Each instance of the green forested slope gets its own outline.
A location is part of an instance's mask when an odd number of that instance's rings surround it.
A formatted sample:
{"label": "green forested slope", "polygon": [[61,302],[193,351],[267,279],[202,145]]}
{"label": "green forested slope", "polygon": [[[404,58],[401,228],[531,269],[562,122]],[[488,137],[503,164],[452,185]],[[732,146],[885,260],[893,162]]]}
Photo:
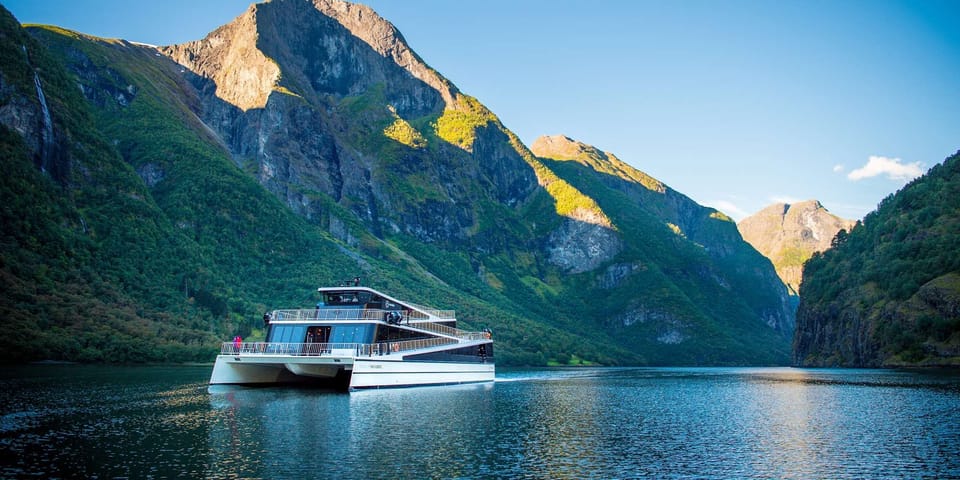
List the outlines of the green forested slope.
{"label": "green forested slope", "polygon": [[[0,315],[8,319],[0,360],[158,361],[211,360],[221,340],[237,335],[257,340],[265,309],[313,306],[316,287],[360,275],[366,284],[419,303],[456,311],[465,328],[493,328],[500,364],[783,364],[789,358],[784,332],[793,318],[781,311],[773,269],[743,243],[730,220],[688,200],[645,198],[650,178],[613,175],[603,163],[573,164],[536,157],[477,100],[455,91],[446,109],[421,99],[437,96],[396,66],[365,65],[366,72],[382,71],[400,83],[338,84],[346,93],[324,93],[329,85],[305,86],[306,72],[287,69],[264,107],[242,111],[215,98],[209,79],[194,74],[152,47],[90,37],[54,27],[30,27],[28,36],[5,11],[0,36],[0,148],[5,174],[0,180],[4,236],[0,248]],[[305,39],[275,24],[258,38],[280,53],[289,42],[328,38],[354,49],[355,57],[326,60],[344,65],[385,60],[326,19],[319,19]],[[581,225],[611,241],[590,267],[569,269],[550,260],[551,251],[576,245],[579,238],[563,228]],[[37,72],[51,113],[54,141],[51,148],[42,147],[42,110],[34,81]],[[262,17],[279,16],[295,2],[260,5]],[[407,81],[412,92],[397,90]]]}
{"label": "green forested slope", "polygon": [[[4,175],[0,180],[4,236],[0,254],[3,293],[0,306],[7,328],[0,351],[5,362],[47,359],[114,362],[211,360],[220,342],[235,335],[258,338],[261,313],[271,308],[312,306],[316,287],[360,274],[367,283],[421,303],[457,310],[466,327],[492,327],[498,336],[498,358],[504,363],[544,364],[560,352],[607,363],[637,361],[633,354],[536,323],[501,298],[480,300],[427,276],[420,264],[360,230],[362,249],[358,253],[282,205],[277,198],[234,164],[226,150],[197,122],[189,107],[190,95],[171,62],[156,57],[152,50],[124,42],[106,41],[56,29],[33,31],[57,56],[23,33],[12,17],[5,15],[2,41],[5,103],[14,99],[39,109],[30,71],[39,71],[64,161],[62,180],[35,167],[35,154],[19,134],[2,126]],[[17,51],[27,45],[31,63]]]}
{"label": "green forested slope", "polygon": [[794,346],[794,362],[799,365],[889,366],[910,365],[960,365],[960,155],[955,154],[883,201],[848,233],[841,231],[835,239],[833,248],[813,257],[805,264]]}
{"label": "green forested slope", "polygon": [[[168,87],[161,72],[141,71],[147,80],[126,111],[92,110],[60,63],[6,17],[4,49],[13,61],[4,61],[4,79],[33,67],[40,75],[62,158],[61,179],[36,169],[30,150],[14,132],[4,130],[3,223],[3,316],[9,320],[2,353],[7,360],[66,359],[97,361],[208,360],[214,344],[228,333],[251,334],[253,315],[265,308],[263,292],[300,299],[313,278],[337,269],[335,262],[307,262],[308,268],[300,267],[304,254],[314,258],[337,249],[320,237],[308,235],[304,224],[249,178],[237,171],[222,152],[171,116],[182,111],[149,89]],[[75,38],[96,51],[91,60],[120,65],[110,54],[138,49],[127,44],[106,44]],[[150,190],[135,169],[152,160],[165,167],[165,178]],[[31,86],[20,85],[8,94],[37,101]],[[269,283],[283,278],[300,289],[271,288]],[[27,47],[29,57],[16,58],[21,44]],[[339,255],[340,267],[354,268]],[[116,131],[109,126],[126,123]]]}
{"label": "green forested slope", "polygon": [[[742,241],[732,220],[711,209],[702,207],[643,173],[602,152],[576,142],[583,149],[574,155],[542,160],[547,167],[581,191],[588,191],[617,227],[623,237],[632,239],[607,274],[625,271],[624,280],[597,299],[597,273],[589,273],[572,276],[568,295],[577,301],[566,304],[585,318],[594,319],[596,325],[639,347],[652,362],[674,364],[778,364],[787,352],[787,339],[793,330],[775,289],[763,287],[766,279],[756,273],[768,261]],[[624,298],[633,309],[633,315],[623,313]],[[774,325],[765,324],[764,319],[777,319]],[[743,355],[751,351],[749,360]]]}

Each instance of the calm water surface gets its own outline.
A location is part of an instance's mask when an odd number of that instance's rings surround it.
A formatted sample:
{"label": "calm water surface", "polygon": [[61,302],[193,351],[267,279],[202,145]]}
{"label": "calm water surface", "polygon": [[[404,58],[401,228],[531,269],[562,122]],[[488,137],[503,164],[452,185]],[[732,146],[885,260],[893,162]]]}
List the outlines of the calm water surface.
{"label": "calm water surface", "polygon": [[128,367],[32,366],[0,370],[0,478],[639,478],[960,478],[960,375],[956,372],[708,368],[654,369],[499,370],[494,384],[339,393],[310,389],[207,387],[210,367]]}

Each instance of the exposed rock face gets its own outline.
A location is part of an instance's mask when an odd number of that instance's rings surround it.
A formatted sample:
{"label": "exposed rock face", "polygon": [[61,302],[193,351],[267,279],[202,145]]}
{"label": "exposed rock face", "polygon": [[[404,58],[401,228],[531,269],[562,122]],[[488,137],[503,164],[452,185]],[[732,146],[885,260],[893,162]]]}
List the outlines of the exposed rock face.
{"label": "exposed rock face", "polygon": [[[625,251],[648,250],[652,256],[661,257],[659,267],[665,271],[693,271],[697,290],[708,286],[726,292],[750,285],[774,295],[753,305],[753,315],[784,338],[792,337],[794,324],[793,310],[787,294],[769,263],[750,248],[740,237],[732,221],[713,209],[705,208],[656,179],[628,165],[612,154],[562,135],[538,137],[530,149],[578,189],[590,193],[610,219],[609,227],[602,222],[585,222],[556,231],[550,238],[551,260],[575,273],[590,271],[613,259],[622,259]],[[658,344],[678,344],[695,337],[691,324],[662,310],[648,306],[630,307],[619,314],[614,324],[628,327],[636,323],[645,324]],[[632,263],[619,262],[608,267],[597,278],[597,287],[608,290],[631,284],[638,273],[647,271],[637,257]],[[668,259],[661,256],[661,251],[685,251],[677,258]],[[683,280],[674,278],[668,280],[682,286]]]}
{"label": "exposed rock face", "polygon": [[0,95],[7,100],[0,107],[0,123],[20,135],[35,155],[39,156],[43,142],[43,119],[42,109],[35,95],[31,97],[18,93],[0,73]]}
{"label": "exposed rock face", "polygon": [[[62,134],[55,129],[51,114],[51,108],[46,98],[44,83],[31,61],[26,38],[21,38],[7,43],[15,50],[14,57],[19,57],[15,64],[5,65],[7,74],[0,70],[0,124],[10,129],[22,138],[34,157],[34,163],[40,170],[61,182],[65,182],[70,169]],[[14,78],[20,78],[24,83],[16,86]]]}
{"label": "exposed rock face", "polygon": [[256,46],[258,37],[256,28],[258,5],[252,5],[247,11],[232,22],[217,29],[202,40],[164,49],[165,53],[173,59],[201,76],[209,78],[215,83],[217,97],[245,111],[254,108],[261,108],[265,106],[269,96],[280,77],[280,71],[277,65],[263,54]]}
{"label": "exposed rock face", "polygon": [[[548,245],[549,261],[570,273],[581,273],[593,270],[614,257],[622,251],[623,245],[614,230],[596,224],[592,221],[585,221],[574,218],[567,218],[563,223],[561,227],[553,231],[548,239]],[[581,217],[590,217],[590,212],[582,212]]]}
{"label": "exposed rock face", "polygon": [[803,263],[812,256],[814,252],[822,252],[829,248],[833,239],[841,229],[848,231],[855,225],[854,221],[840,218],[832,214],[815,199],[793,204],[780,203],[769,206],[738,223],[738,228],[743,238],[761,253],[773,262],[778,275],[794,295],[798,295],[802,274]]}
{"label": "exposed rock face", "polygon": [[[256,169],[261,182],[295,210],[324,225],[330,222],[330,208],[317,201],[317,192],[327,195],[362,219],[379,236],[385,231],[406,232],[428,241],[466,240],[477,221],[474,209],[477,192],[460,189],[450,177],[463,176],[491,187],[480,195],[492,195],[496,201],[516,205],[536,190],[536,178],[499,123],[480,129],[469,151],[454,150],[426,132],[412,131],[423,140],[415,148],[398,149],[385,143],[385,126],[398,121],[409,129],[411,120],[427,125],[445,112],[467,108],[454,86],[419,59],[392,25],[365,6],[334,0],[276,0],[251,6],[243,15],[199,41],[161,48],[162,52],[194,73],[192,81],[201,93],[199,115],[231,150],[238,165]],[[439,203],[416,196],[403,196],[388,183],[419,174],[444,201]],[[432,160],[439,157],[450,159],[449,169]]]}
{"label": "exposed rock face", "polygon": [[539,157],[562,161],[574,161],[602,174],[600,178],[603,183],[627,196],[644,210],[675,228],[678,234],[703,246],[712,257],[721,258],[732,255],[742,240],[736,233],[727,229],[716,230],[709,225],[720,214],[714,210],[706,208],[654,178],[622,161],[613,154],[562,135],[540,136],[532,145],[531,150]]}
{"label": "exposed rock face", "polygon": [[428,66],[408,46],[399,31],[391,24],[365,5],[353,4],[337,0],[315,0],[314,4],[319,11],[338,21],[353,34],[364,41],[379,54],[386,57],[440,94],[445,104],[451,108],[456,105],[455,97],[457,90],[452,84]]}

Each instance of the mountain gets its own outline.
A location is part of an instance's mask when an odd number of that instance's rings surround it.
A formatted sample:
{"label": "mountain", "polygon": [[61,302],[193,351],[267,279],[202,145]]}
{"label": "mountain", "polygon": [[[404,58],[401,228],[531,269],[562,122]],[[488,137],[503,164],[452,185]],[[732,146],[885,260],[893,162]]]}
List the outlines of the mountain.
{"label": "mountain", "polygon": [[847,234],[841,233],[833,240],[833,248],[814,255],[805,265],[793,347],[794,364],[805,366],[852,366],[859,367],[960,365],[960,210],[960,154],[955,154],[883,201]]}
{"label": "mountain", "polygon": [[4,281],[0,312],[27,336],[4,338],[3,360],[64,359],[123,361],[212,358],[220,338],[261,336],[259,319],[265,309],[313,305],[316,286],[359,275],[369,285],[440,308],[455,308],[466,328],[493,328],[502,364],[786,364],[794,319],[772,265],[743,241],[730,218],[698,204],[604,152],[568,139],[552,137],[561,148],[575,147],[577,154],[565,156],[538,141],[535,155],[479,101],[464,94],[417,56],[391,24],[366,7],[333,0],[275,0],[253,6],[199,41],[162,47],[98,38],[52,26],[23,29],[6,13],[0,38],[3,160],[12,173],[0,179],[5,239],[0,248]]}
{"label": "mountain", "polygon": [[792,295],[798,295],[803,265],[815,252],[822,252],[830,247],[832,240],[840,229],[849,231],[856,222],[843,219],[832,214],[815,199],[792,204],[778,203],[769,206],[739,222],[738,228],[743,238],[761,253],[772,261],[779,276],[788,287]]}
{"label": "mountain", "polygon": [[[676,361],[686,355],[677,345],[698,345],[697,354],[714,356],[690,358],[687,362],[717,361],[725,355],[737,356],[734,352],[764,347],[773,355],[780,338],[790,338],[795,324],[786,291],[767,260],[742,240],[733,221],[716,210],[698,204],[663,183],[621,161],[615,155],[561,135],[540,137],[530,147],[544,164],[578,191],[586,192],[608,216],[615,241],[608,242],[570,228],[553,231],[550,238],[563,237],[568,248],[549,250],[551,260],[572,272],[591,271],[594,278],[581,287],[586,294],[582,308],[601,323],[602,327],[661,362]],[[606,251],[614,261],[595,266],[587,251]],[[590,299],[605,294],[619,300],[602,307]],[[604,245],[617,245],[615,249],[600,247]]]}

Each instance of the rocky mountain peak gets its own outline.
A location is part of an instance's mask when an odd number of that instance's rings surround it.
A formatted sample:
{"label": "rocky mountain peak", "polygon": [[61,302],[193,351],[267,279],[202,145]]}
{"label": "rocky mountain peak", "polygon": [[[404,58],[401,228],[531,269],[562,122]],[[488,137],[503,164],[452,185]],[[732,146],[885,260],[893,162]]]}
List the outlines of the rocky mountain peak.
{"label": "rocky mountain peak", "polygon": [[417,78],[437,90],[448,106],[455,106],[456,87],[430,67],[411,49],[402,35],[390,22],[380,16],[368,6],[350,3],[342,0],[314,0],[313,5],[321,12],[331,18],[335,19],[357,37],[365,42],[375,51],[388,58]]}
{"label": "rocky mountain peak", "polygon": [[770,205],[741,221],[737,226],[744,239],[773,262],[780,277],[794,293],[798,292],[802,274],[802,264],[816,252],[821,252],[829,248],[834,237],[840,229],[850,230],[856,222],[838,217],[832,214],[818,200],[808,200],[791,204],[785,203],[778,203]]}
{"label": "rocky mountain peak", "polygon": [[456,106],[457,89],[419,58],[392,24],[367,7],[338,0],[273,0],[249,6],[247,11],[201,40],[161,48],[161,52],[197,74],[214,82],[217,97],[245,111],[254,108],[263,108],[273,90],[313,99],[332,94],[338,96],[358,95],[377,85],[384,85],[388,102],[403,116],[416,116]]}
{"label": "rocky mountain peak", "polygon": [[246,11],[231,22],[216,29],[204,39],[170,47],[162,47],[161,51],[179,63],[202,77],[211,79],[216,86],[216,96],[225,101],[245,111],[252,108],[261,108],[265,106],[268,97],[280,78],[280,68],[258,48],[257,16],[260,5],[251,5]]}
{"label": "rocky mountain peak", "polygon": [[564,135],[543,135],[536,139],[530,147],[532,152],[539,157],[561,160],[566,160],[575,159],[585,153],[597,153],[605,155],[599,150],[594,147],[572,139]]}

